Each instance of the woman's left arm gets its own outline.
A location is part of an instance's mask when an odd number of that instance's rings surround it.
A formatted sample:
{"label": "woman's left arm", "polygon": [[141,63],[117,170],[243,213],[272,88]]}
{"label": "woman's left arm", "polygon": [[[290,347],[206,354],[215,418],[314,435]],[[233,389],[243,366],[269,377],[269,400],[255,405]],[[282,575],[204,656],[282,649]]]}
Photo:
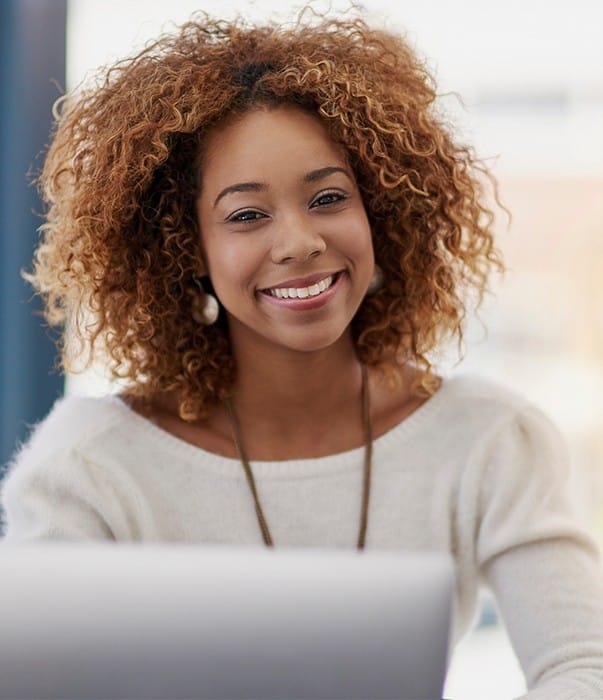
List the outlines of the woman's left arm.
{"label": "woman's left arm", "polygon": [[510,638],[525,674],[529,691],[524,700],[601,700],[603,696],[603,578],[596,547],[579,522],[570,494],[566,449],[556,430],[540,412],[528,407],[502,427],[493,443],[488,466],[483,476],[476,555],[481,572],[495,595]]}
{"label": "woman's left arm", "polygon": [[600,579],[601,574],[591,551],[570,540],[557,539],[515,548],[496,558],[485,569],[486,578],[495,595],[510,638],[524,671],[530,692],[525,696],[526,700],[601,700],[603,696],[603,590]]}

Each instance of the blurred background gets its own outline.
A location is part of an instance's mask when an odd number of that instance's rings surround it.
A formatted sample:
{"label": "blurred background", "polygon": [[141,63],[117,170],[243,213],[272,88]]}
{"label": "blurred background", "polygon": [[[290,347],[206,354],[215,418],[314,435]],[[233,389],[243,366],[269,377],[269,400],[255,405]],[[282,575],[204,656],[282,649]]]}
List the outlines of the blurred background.
{"label": "blurred background", "polygon": [[[575,468],[575,491],[585,518],[603,545],[603,43],[600,38],[603,4],[598,0],[466,0],[461,4],[440,0],[410,1],[366,0],[361,4],[367,17],[407,36],[437,77],[441,108],[462,140],[473,144],[498,177],[501,199],[513,217],[498,217],[498,240],[509,269],[502,280],[496,280],[478,318],[469,323],[462,361],[449,351],[436,358],[443,374],[480,373],[515,388],[541,407],[555,420],[568,442]],[[275,0],[67,0],[63,19],[59,0],[23,0],[2,4],[16,8],[22,33],[32,46],[38,43],[26,17],[37,6],[54,7],[37,30],[43,39],[66,48],[64,72],[41,77],[47,105],[40,107],[14,76],[19,69],[6,58],[12,47],[3,45],[2,92],[12,85],[28,109],[46,110],[23,170],[2,168],[2,295],[0,325],[2,464],[6,463],[30,424],[45,414],[55,396],[63,390],[63,377],[49,372],[53,361],[49,342],[27,302],[30,292],[14,278],[19,268],[27,265],[39,221],[29,216],[36,202],[14,192],[27,187],[26,173],[47,140],[50,102],[62,92],[88,80],[97,68],[134,52],[149,39],[183,21],[199,8],[224,17],[239,12],[253,19],[288,20],[302,4]],[[518,665],[491,603],[486,597],[480,625],[461,643],[453,658],[446,689],[447,696],[467,700],[510,698],[524,688]],[[100,367],[67,380],[66,391],[98,394],[112,390]],[[1,149],[10,155],[21,120],[5,98],[0,116]],[[35,395],[30,404],[19,403],[24,386]],[[330,2],[333,11],[349,12],[349,3]],[[49,57],[37,54],[29,58],[38,69]],[[27,216],[15,212],[17,206],[27,208]]]}

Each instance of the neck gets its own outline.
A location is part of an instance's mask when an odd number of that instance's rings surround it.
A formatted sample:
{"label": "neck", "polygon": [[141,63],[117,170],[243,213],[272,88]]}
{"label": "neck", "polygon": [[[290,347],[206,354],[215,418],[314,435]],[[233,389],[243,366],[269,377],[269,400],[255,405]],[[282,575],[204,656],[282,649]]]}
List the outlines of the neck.
{"label": "neck", "polygon": [[282,410],[307,414],[309,405],[314,410],[327,412],[333,408],[333,403],[339,403],[357,395],[360,384],[360,365],[351,342],[313,353],[279,353],[269,356],[253,352],[244,357],[236,356],[237,378],[235,383],[233,403],[241,410],[250,409],[282,416]]}
{"label": "neck", "polygon": [[[357,549],[364,549],[367,531],[372,459],[372,435],[367,377],[357,359],[351,342],[346,342],[336,349],[308,354],[282,354],[271,363],[265,356],[261,362],[242,363],[239,355],[240,370],[236,387],[239,409],[247,413],[247,420],[252,416],[256,435],[262,433],[262,418],[270,417],[272,432],[257,440],[252,448],[258,459],[287,459],[291,450],[297,458],[313,457],[319,441],[318,424],[329,433],[338,432],[342,414],[347,421],[350,415],[349,404],[350,385],[355,385],[359,373],[361,390],[352,393],[359,393],[362,422],[362,436],[364,447],[364,456],[361,507]],[[259,526],[266,546],[273,546],[273,540],[264,514],[250,463],[250,453],[245,445],[237,413],[229,402],[227,406],[238,452],[254,501]],[[288,428],[293,424],[297,435],[305,433],[295,419],[296,416],[314,424],[314,430],[306,434],[306,443],[312,446],[299,452],[299,444],[284,437],[280,432],[283,426]],[[326,421],[322,417],[327,406],[332,408],[339,404],[339,411]],[[350,426],[346,426],[343,446],[338,446],[338,451],[349,448]],[[270,438],[279,435],[275,445]],[[334,398],[339,390],[342,394],[339,399]],[[318,454],[323,451],[318,444]],[[253,357],[259,357],[258,353],[252,353]],[[253,409],[260,414],[249,413]],[[284,415],[285,423],[280,423]],[[341,403],[343,397],[345,408]],[[284,414],[282,408],[288,409]]]}
{"label": "neck", "polygon": [[351,338],[342,338],[338,343],[324,350],[309,353],[285,352],[234,352],[238,370],[232,401],[249,452],[269,458],[285,458],[294,454],[298,456],[339,451],[362,443],[360,407],[361,368]]}

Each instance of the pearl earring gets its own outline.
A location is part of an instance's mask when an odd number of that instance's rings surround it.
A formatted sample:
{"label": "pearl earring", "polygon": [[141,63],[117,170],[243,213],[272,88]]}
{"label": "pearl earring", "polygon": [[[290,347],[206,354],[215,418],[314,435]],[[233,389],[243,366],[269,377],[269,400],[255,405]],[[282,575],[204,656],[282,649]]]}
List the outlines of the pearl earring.
{"label": "pearl earring", "polygon": [[189,293],[192,297],[191,304],[192,312],[192,316],[195,321],[203,325],[211,325],[216,322],[220,310],[218,301],[214,295],[205,291],[200,279],[196,277],[193,280],[198,290],[189,290]]}

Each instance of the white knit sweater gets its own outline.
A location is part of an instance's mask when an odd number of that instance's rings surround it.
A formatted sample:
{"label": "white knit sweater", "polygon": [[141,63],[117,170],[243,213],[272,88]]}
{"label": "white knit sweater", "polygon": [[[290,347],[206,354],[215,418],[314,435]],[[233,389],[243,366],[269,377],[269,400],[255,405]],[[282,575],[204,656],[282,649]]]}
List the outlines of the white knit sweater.
{"label": "white knit sweater", "polygon": [[[440,390],[412,415],[375,441],[367,549],[449,550],[457,560],[457,638],[467,629],[474,615],[477,591],[482,581],[492,588],[531,689],[525,700],[600,700],[603,696],[603,581],[593,546],[576,521],[568,494],[566,452],[555,429],[534,406],[493,384],[466,376],[445,380]],[[249,490],[240,462],[212,454],[172,436],[133,411],[117,397],[94,398],[70,397],[60,400],[18,454],[3,485],[2,498],[5,514],[5,537],[14,542],[37,539],[92,539],[261,545],[261,538]],[[321,458],[252,463],[260,496],[276,546],[354,548],[358,530],[363,448]]]}

